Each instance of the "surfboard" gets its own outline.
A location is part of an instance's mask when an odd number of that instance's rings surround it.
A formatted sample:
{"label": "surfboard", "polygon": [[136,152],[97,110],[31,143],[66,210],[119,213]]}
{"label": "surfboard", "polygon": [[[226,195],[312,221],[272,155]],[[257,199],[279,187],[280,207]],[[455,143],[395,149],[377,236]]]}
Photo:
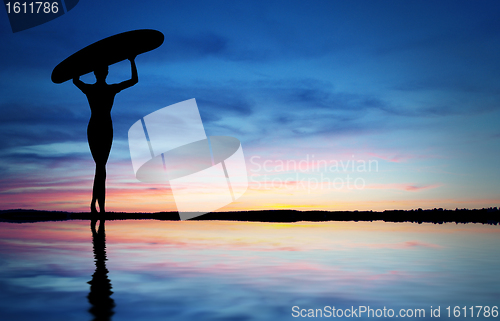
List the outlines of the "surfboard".
{"label": "surfboard", "polygon": [[79,76],[92,72],[98,67],[104,65],[111,65],[134,56],[150,51],[159,47],[164,42],[164,36],[160,31],[149,29],[141,29],[139,30],[134,30],[114,35],[96,42],[82,49],[65,59],[55,67],[52,73],[51,78],[54,83],[61,83]]}

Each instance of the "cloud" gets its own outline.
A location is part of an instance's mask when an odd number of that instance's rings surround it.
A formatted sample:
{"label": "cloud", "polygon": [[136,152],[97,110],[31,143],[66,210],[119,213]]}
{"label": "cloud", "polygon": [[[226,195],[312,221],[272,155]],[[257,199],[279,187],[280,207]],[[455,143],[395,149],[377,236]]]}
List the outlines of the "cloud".
{"label": "cloud", "polygon": [[0,128],[0,136],[4,138],[0,140],[0,148],[13,148],[23,146],[29,146],[37,144],[49,144],[69,141],[73,141],[77,143],[82,141],[86,141],[86,122],[84,122],[75,124],[72,128],[71,124],[65,124],[62,126],[58,127],[53,124],[25,125],[13,124],[5,125]]}
{"label": "cloud", "polygon": [[197,103],[200,114],[206,128],[212,126],[228,118],[234,118],[242,120],[250,116],[254,113],[255,103],[249,94],[241,89],[237,86],[225,86],[221,83],[215,82],[211,84],[197,83],[192,83],[182,84],[177,82],[173,82],[163,80],[134,94],[133,100],[123,100],[117,96],[116,104],[120,107],[113,110],[113,117],[116,136],[122,138],[127,138],[119,135],[126,134],[131,125],[141,118],[159,109],[188,99],[195,98]]}
{"label": "cloud", "polygon": [[39,157],[62,157],[72,155],[85,153],[86,155],[89,152],[88,143],[84,142],[60,142],[54,143],[41,145],[25,146],[16,147],[7,149],[1,152],[10,155],[21,155]]}
{"label": "cloud", "polygon": [[364,187],[367,189],[394,189],[403,190],[407,191],[412,192],[428,189],[432,189],[437,188],[442,186],[442,184],[425,184],[427,185],[408,183],[391,183],[387,184],[368,184]]}
{"label": "cloud", "polygon": [[432,158],[436,158],[437,156],[427,153],[423,154],[416,154],[399,151],[393,152],[380,150],[376,152],[367,151],[366,154],[369,156],[385,160],[386,161],[396,163],[404,163],[410,160],[416,160]]}

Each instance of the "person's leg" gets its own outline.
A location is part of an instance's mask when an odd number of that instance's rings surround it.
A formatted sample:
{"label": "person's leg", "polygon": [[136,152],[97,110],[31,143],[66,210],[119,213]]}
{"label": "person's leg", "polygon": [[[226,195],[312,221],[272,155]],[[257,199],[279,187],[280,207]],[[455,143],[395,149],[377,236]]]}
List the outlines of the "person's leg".
{"label": "person's leg", "polygon": [[111,120],[102,121],[92,117],[87,130],[88,141],[91,153],[96,165],[91,206],[92,212],[97,213],[96,202],[99,206],[99,213],[105,213],[105,192],[106,170],[106,165],[111,148],[113,137],[113,132]]}
{"label": "person's leg", "polygon": [[99,170],[99,165],[102,161],[101,158],[102,158],[100,150],[99,135],[99,127],[95,120],[91,118],[87,130],[87,135],[88,141],[92,156],[96,165],[93,184],[92,195],[92,200],[90,205],[91,213],[96,214],[97,212],[96,203],[98,199],[99,195],[99,187],[100,183]]}
{"label": "person's leg", "polygon": [[98,193],[96,189],[97,189],[97,168],[95,173],[93,186],[92,197],[91,206],[90,204],[91,209],[91,213],[97,213],[96,205],[97,197]]}
{"label": "person's leg", "polygon": [[101,164],[96,164],[96,172],[94,184],[94,194],[97,200],[99,207],[99,212],[101,213],[105,213],[105,191],[106,171],[106,167],[105,163],[99,163]]}

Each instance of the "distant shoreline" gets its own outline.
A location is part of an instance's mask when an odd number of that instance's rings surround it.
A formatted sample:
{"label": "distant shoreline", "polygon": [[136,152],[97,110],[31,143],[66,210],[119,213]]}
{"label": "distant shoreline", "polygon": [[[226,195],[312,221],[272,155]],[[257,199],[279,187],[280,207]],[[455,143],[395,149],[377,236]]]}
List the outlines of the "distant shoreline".
{"label": "distant shoreline", "polygon": [[[397,222],[428,223],[440,224],[445,223],[478,223],[496,225],[500,222],[500,211],[496,208],[446,210],[442,209],[388,210],[382,212],[366,211],[309,211],[287,210],[264,210],[229,212],[214,212],[205,214],[191,219],[198,221],[207,220],[287,223],[304,221],[313,222],[338,221],[374,221]],[[89,213],[81,213],[14,209],[14,210],[0,210],[0,222],[23,223],[30,223],[48,221],[83,220],[89,220],[94,217]],[[169,220],[174,221],[179,220],[178,212],[133,213],[109,212],[102,217],[107,220]]]}

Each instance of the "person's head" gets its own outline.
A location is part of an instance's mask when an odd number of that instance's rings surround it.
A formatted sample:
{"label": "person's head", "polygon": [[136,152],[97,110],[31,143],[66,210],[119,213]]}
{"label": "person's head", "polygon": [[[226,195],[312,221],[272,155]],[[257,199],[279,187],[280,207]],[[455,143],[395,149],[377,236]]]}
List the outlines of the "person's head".
{"label": "person's head", "polygon": [[108,74],[108,66],[101,66],[97,68],[96,68],[94,72],[95,77],[97,81],[105,81],[106,78]]}

